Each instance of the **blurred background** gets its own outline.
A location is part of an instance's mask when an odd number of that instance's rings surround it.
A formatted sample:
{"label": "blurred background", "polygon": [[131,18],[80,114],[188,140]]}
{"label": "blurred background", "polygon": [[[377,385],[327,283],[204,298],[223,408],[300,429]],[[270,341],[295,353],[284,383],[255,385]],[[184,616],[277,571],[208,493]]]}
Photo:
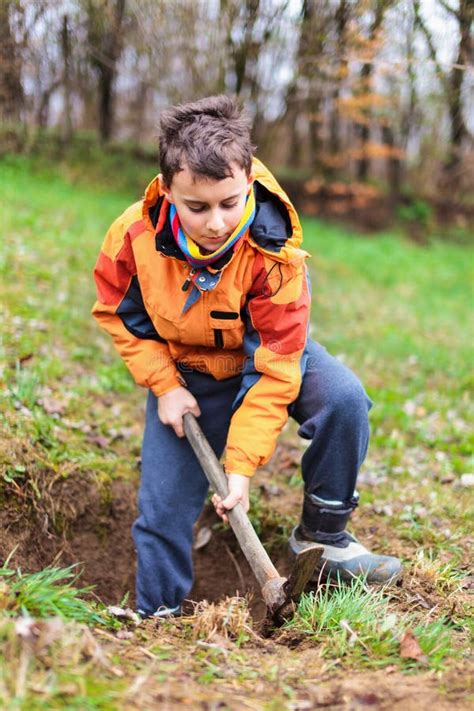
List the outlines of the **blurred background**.
{"label": "blurred background", "polygon": [[[363,229],[382,229],[397,219],[420,242],[442,225],[448,235],[464,240],[474,217],[473,184],[474,81],[472,36],[473,6],[471,0],[165,0],[2,0],[0,4],[0,150],[41,155],[54,163],[67,159],[69,166],[87,161],[91,172],[96,168],[120,174],[121,186],[140,195],[144,182],[157,168],[157,125],[160,108],[220,92],[236,94],[252,116],[254,141],[259,155],[277,174],[303,214],[348,219]],[[115,158],[120,170],[105,164],[102,152]]]}

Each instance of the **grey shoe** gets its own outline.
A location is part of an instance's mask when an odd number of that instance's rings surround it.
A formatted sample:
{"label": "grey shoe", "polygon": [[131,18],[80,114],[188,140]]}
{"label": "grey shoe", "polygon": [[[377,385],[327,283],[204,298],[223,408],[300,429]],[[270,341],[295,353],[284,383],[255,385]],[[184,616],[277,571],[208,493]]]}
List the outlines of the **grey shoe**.
{"label": "grey shoe", "polygon": [[321,543],[324,547],[324,552],[312,578],[316,582],[320,576],[324,578],[331,576],[346,581],[351,581],[356,577],[363,576],[368,584],[392,584],[401,578],[403,572],[402,565],[397,557],[373,554],[346,531],[336,534],[331,542],[327,540],[329,536],[323,536],[326,540],[317,540],[317,536],[311,540],[304,536],[300,527],[294,527],[289,542],[290,549],[295,555],[316,542]]}

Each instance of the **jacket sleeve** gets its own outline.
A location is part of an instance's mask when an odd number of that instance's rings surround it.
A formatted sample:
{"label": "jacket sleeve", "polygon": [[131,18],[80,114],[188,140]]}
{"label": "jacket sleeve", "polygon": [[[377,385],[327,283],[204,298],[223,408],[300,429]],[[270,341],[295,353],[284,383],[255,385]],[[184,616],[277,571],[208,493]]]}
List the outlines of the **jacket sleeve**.
{"label": "jacket sleeve", "polygon": [[116,348],[126,364],[137,384],[151,389],[158,397],[183,384],[170,353],[167,342],[159,336],[154,326],[143,302],[132,246],[133,241],[143,230],[143,224],[140,220],[127,228],[119,218],[112,226],[106,236],[94,270],[97,298],[92,310],[92,314],[98,322],[112,337]]}
{"label": "jacket sleeve", "polygon": [[277,438],[288,418],[288,407],[298,396],[302,379],[302,360],[307,338],[310,304],[310,294],[307,271],[303,258],[287,265],[274,262],[260,254],[256,258],[253,271],[253,286],[246,305],[247,324],[244,341],[245,359],[241,389],[236,398],[227,443],[225,466],[226,472],[252,476],[257,468],[267,462],[273,454]]}

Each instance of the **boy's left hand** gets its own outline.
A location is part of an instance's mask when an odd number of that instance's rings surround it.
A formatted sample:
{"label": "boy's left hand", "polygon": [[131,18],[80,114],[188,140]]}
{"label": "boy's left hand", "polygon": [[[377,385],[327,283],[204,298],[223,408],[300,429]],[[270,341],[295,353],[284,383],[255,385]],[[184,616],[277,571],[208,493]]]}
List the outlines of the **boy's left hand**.
{"label": "boy's left hand", "polygon": [[228,518],[225,511],[231,510],[237,503],[241,503],[246,513],[249,509],[249,494],[250,478],[243,475],[230,473],[228,477],[229,492],[227,497],[223,500],[217,494],[213,494],[212,501],[218,515],[222,518],[225,523],[228,523]]}

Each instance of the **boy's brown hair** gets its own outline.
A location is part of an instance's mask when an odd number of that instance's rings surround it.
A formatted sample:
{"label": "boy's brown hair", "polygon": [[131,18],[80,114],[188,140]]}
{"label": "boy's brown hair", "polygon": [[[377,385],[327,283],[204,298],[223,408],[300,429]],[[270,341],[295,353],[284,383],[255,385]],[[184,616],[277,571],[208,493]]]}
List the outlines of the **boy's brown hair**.
{"label": "boy's brown hair", "polygon": [[233,176],[231,164],[235,163],[249,175],[251,171],[253,148],[250,136],[250,124],[246,115],[233,98],[223,95],[218,95],[205,98],[198,101],[178,105],[163,111],[160,117],[159,150],[160,169],[165,183],[169,188],[174,174],[182,170],[186,163],[192,173],[201,177],[218,180]]}

